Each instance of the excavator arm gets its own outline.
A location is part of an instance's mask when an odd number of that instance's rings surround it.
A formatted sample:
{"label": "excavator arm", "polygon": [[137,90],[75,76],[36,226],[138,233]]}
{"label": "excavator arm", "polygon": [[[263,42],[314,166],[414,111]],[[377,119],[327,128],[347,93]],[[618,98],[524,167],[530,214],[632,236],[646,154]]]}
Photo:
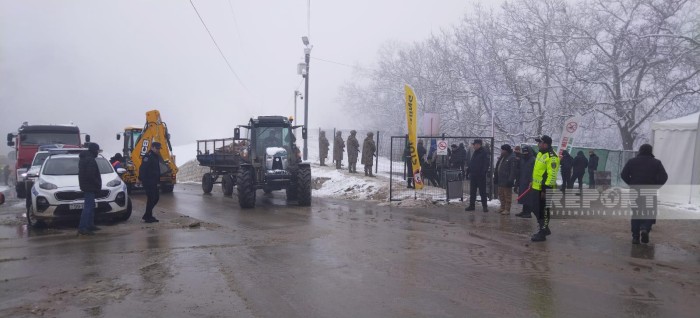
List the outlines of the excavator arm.
{"label": "excavator arm", "polygon": [[129,168],[127,174],[123,175],[123,180],[130,186],[140,183],[138,180],[139,169],[142,163],[143,156],[149,151],[153,142],[158,142],[167,147],[161,147],[160,154],[162,160],[160,164],[161,169],[161,190],[164,192],[171,192],[176,181],[176,177],[178,170],[172,150],[167,124],[162,121],[160,114],[158,110],[151,110],[146,113],[146,123],[143,128],[139,137],[134,143],[134,148],[131,152],[130,159],[132,164]]}

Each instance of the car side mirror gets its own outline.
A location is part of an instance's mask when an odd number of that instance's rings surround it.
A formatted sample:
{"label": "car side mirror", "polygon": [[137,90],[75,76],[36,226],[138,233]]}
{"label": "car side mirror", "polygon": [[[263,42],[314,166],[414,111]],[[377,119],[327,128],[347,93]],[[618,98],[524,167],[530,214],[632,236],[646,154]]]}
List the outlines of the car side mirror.
{"label": "car side mirror", "polygon": [[240,140],[240,128],[235,128],[234,131],[234,140]]}
{"label": "car side mirror", "polygon": [[307,129],[306,127],[302,127],[302,137],[305,141],[307,138]]}
{"label": "car side mirror", "polygon": [[25,174],[26,176],[24,177],[31,178],[37,178],[39,176],[38,173],[32,172],[31,173],[27,173]]}
{"label": "car side mirror", "polygon": [[124,168],[117,168],[116,170],[117,174],[121,174],[120,175],[125,173],[128,171]]}
{"label": "car side mirror", "polygon": [[91,139],[90,135],[86,135],[85,137],[85,141],[88,142],[92,141],[91,140]]}
{"label": "car side mirror", "polygon": [[121,138],[121,134],[117,134],[116,137],[117,140],[120,140]]}

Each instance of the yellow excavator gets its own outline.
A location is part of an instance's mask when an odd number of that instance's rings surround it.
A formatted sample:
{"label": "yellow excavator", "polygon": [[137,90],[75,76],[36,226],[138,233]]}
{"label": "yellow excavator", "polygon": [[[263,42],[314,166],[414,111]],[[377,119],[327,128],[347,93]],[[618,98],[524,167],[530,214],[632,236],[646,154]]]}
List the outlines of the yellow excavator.
{"label": "yellow excavator", "polygon": [[160,166],[161,175],[160,182],[160,188],[162,193],[171,193],[176,183],[176,177],[178,170],[170,141],[170,135],[166,123],[161,120],[160,112],[157,110],[146,111],[146,123],[143,128],[135,126],[129,126],[125,128],[123,133],[117,134],[117,141],[123,136],[124,144],[123,153],[126,163],[123,167],[127,171],[120,176],[127,186],[129,192],[136,188],[141,186],[138,176],[140,166],[142,162],[142,158],[150,149],[152,142],[158,142],[168,147],[161,147],[160,154],[161,159]]}

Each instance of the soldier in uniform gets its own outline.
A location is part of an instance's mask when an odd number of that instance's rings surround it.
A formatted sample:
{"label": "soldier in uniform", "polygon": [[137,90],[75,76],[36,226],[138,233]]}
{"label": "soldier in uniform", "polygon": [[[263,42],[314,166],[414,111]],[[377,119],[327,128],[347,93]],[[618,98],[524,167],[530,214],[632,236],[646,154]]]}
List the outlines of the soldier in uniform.
{"label": "soldier in uniform", "polygon": [[361,162],[364,166],[365,175],[368,176],[373,177],[372,168],[375,154],[376,150],[376,144],[373,137],[373,132],[368,132],[366,137],[363,143],[362,154],[362,160]]}
{"label": "soldier in uniform", "polygon": [[326,166],[325,161],[325,160],[328,156],[329,147],[330,145],[328,140],[326,137],[325,131],[321,131],[320,133],[319,140],[319,149],[320,165],[322,166]]}
{"label": "soldier in uniform", "polygon": [[337,131],[334,141],[334,160],[336,165],[336,169],[341,169],[342,165],[343,156],[345,145],[345,143],[342,138],[342,133],[341,131]]}
{"label": "soldier in uniform", "polygon": [[545,241],[547,236],[551,234],[549,227],[550,213],[550,207],[547,206],[546,195],[547,191],[555,191],[557,186],[556,181],[559,170],[559,157],[552,149],[552,138],[546,135],[537,138],[539,152],[536,157],[530,189],[533,191],[535,204],[534,211],[537,217],[539,231],[530,238],[533,242]]}
{"label": "soldier in uniform", "polygon": [[351,129],[350,135],[347,140],[347,152],[349,164],[349,173],[357,173],[356,168],[357,161],[360,150],[359,147],[359,143],[356,137],[356,131]]}
{"label": "soldier in uniform", "polygon": [[152,211],[159,200],[158,186],[160,182],[160,164],[161,158],[159,154],[162,145],[158,142],[153,142],[149,152],[143,156],[141,165],[139,169],[139,178],[143,186],[147,196],[146,210],[142,218],[147,223],[159,222],[159,220],[154,217]]}

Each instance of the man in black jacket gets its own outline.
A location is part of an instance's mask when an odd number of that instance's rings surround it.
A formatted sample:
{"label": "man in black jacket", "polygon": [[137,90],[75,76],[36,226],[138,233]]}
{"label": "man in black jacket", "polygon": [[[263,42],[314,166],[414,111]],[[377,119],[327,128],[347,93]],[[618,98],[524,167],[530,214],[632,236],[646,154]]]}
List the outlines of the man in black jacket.
{"label": "man in black jacket", "polygon": [[579,193],[583,192],[582,191],[583,181],[583,177],[585,173],[586,169],[588,165],[588,161],[583,152],[584,151],[579,151],[573,161],[573,173],[568,185],[571,190],[576,180],[578,180],[579,186]]}
{"label": "man in black jacket", "polygon": [[161,158],[159,154],[162,145],[158,142],[153,142],[149,152],[142,157],[142,162],[139,171],[139,178],[143,186],[147,196],[146,210],[142,218],[147,223],[159,222],[159,220],[154,217],[152,211],[159,200],[158,186],[160,182],[160,162]]}
{"label": "man in black jacket", "polygon": [[94,224],[95,198],[102,188],[102,183],[100,171],[96,161],[99,151],[99,145],[95,143],[88,143],[88,149],[80,153],[79,158],[80,158],[78,168],[79,186],[84,196],[84,204],[80,219],[78,231],[78,235],[94,235],[94,231],[99,229]]}
{"label": "man in black jacket", "polygon": [[517,172],[515,154],[514,155],[510,145],[505,144],[501,146],[501,155],[498,159],[499,163],[495,169],[494,178],[498,188],[498,198],[501,204],[499,213],[503,215],[509,215],[510,213],[512,201],[512,193],[511,193],[516,177]]}
{"label": "man in black jacket", "polygon": [[589,187],[590,189],[594,189],[596,184],[595,183],[595,177],[594,175],[597,170],[599,161],[599,158],[592,149],[590,150],[589,151],[588,170],[589,178]]}
{"label": "man in black jacket", "polygon": [[483,212],[488,212],[487,206],[486,185],[486,175],[489,168],[488,155],[482,147],[482,139],[475,139],[472,143],[474,150],[467,173],[470,177],[470,201],[469,206],[465,208],[465,211],[474,211],[475,207],[477,188],[481,197]]}
{"label": "man in black jacket", "polygon": [[574,159],[566,149],[562,153],[562,157],[560,163],[561,172],[562,180],[562,184],[561,191],[564,192],[569,188],[569,184],[571,181],[572,171]]}
{"label": "man in black jacket", "polygon": [[[631,228],[633,239],[632,244],[639,244],[641,235],[641,243],[649,243],[649,233],[656,222],[656,190],[666,183],[668,176],[663,165],[660,160],[654,158],[652,145],[644,144],[639,149],[638,155],[627,162],[621,173],[621,179],[630,186],[630,193],[635,199],[634,205],[637,206],[632,208],[633,215],[631,221]],[[653,202],[654,206],[647,206],[650,201]]]}
{"label": "man in black jacket", "polygon": [[534,196],[534,192],[529,189],[532,179],[533,171],[536,159],[532,148],[526,145],[522,147],[519,163],[518,176],[516,182],[518,191],[515,193],[519,195],[520,200],[517,202],[523,205],[522,211],[515,216],[525,218],[531,218],[531,216],[537,203],[534,201],[538,199]]}

